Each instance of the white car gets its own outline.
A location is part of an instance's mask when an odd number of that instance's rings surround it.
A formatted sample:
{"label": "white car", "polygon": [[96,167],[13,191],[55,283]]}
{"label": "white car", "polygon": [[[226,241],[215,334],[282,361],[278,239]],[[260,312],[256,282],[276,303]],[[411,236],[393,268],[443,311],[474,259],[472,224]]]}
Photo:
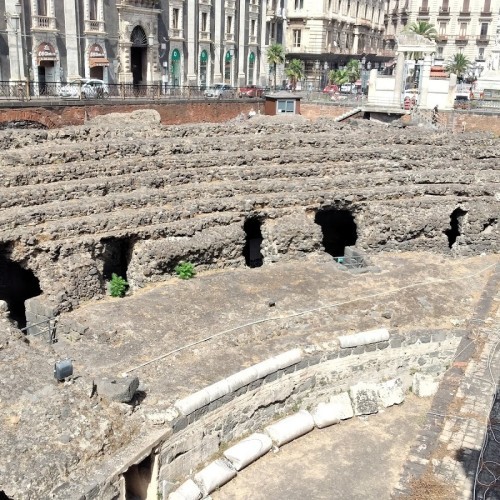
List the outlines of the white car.
{"label": "white car", "polygon": [[222,99],[223,98],[232,98],[236,96],[236,90],[228,84],[216,84],[204,90],[204,96],[207,97]]}
{"label": "white car", "polygon": [[96,79],[84,79],[71,82],[60,89],[59,94],[61,97],[68,98],[79,98],[81,90],[81,97],[85,99],[105,98],[109,97],[109,88],[102,80]]}

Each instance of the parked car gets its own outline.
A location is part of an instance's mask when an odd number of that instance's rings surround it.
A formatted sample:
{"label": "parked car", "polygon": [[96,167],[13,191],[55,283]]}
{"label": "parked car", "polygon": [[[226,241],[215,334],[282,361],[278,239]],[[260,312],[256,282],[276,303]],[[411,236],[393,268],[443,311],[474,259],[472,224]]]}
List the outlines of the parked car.
{"label": "parked car", "polygon": [[346,84],[341,85],[340,90],[341,93],[348,94],[356,94],[357,92],[357,88],[355,84],[348,83]]}
{"label": "parked car", "polygon": [[337,85],[333,84],[329,84],[323,89],[323,93],[330,94],[334,94],[339,92],[339,88]]}
{"label": "parked car", "polygon": [[236,93],[234,88],[227,84],[216,84],[212,86],[205,89],[204,94],[205,97],[222,99],[223,98],[231,98],[235,97]]}
{"label": "parked car", "polygon": [[263,87],[260,87],[256,85],[248,85],[239,89],[239,96],[240,98],[245,97],[261,97],[263,96],[265,91]]}
{"label": "parked car", "polygon": [[66,98],[79,98],[81,91],[81,97],[87,99],[105,98],[109,97],[109,88],[102,80],[96,79],[82,79],[73,81],[62,87],[59,92],[59,96]]}

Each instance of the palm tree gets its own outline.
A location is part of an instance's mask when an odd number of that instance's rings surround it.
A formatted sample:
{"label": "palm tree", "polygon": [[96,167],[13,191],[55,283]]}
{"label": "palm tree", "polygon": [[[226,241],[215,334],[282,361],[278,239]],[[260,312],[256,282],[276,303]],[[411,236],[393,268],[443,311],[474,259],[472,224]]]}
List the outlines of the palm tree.
{"label": "palm tree", "polygon": [[276,69],[278,64],[283,64],[285,60],[285,54],[283,46],[280,44],[273,44],[268,47],[267,52],[267,60],[268,64],[273,66],[274,80],[274,89],[276,89],[276,76],[277,72]]}
{"label": "palm tree", "polygon": [[286,72],[287,77],[289,78],[292,86],[292,90],[295,91],[298,81],[304,77],[304,70],[303,65],[301,61],[297,59],[294,59],[289,62]]}
{"label": "palm tree", "polygon": [[341,69],[343,70],[333,70],[329,72],[329,80],[330,82],[339,86],[345,83],[349,82],[349,76],[346,69]]}
{"label": "palm tree", "polygon": [[348,80],[351,84],[352,83],[356,82],[360,77],[361,72],[360,74],[361,68],[360,61],[355,59],[351,59],[347,64],[345,68],[346,71],[348,76]]}
{"label": "palm tree", "polygon": [[462,79],[464,74],[466,73],[471,64],[471,62],[467,57],[460,53],[457,53],[448,63],[445,68],[448,73],[453,73],[457,75],[458,79]]}
{"label": "palm tree", "polygon": [[425,38],[432,40],[436,38],[437,34],[436,29],[434,25],[425,21],[418,21],[411,24],[405,31],[416,34],[421,35]]}

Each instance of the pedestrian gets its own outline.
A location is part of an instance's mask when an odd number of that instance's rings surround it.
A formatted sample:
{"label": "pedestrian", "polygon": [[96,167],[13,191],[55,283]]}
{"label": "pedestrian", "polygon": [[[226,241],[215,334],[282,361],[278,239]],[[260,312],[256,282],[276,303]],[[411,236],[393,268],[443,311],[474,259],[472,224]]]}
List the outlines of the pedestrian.
{"label": "pedestrian", "polygon": [[435,105],[432,112],[432,124],[435,125],[437,124],[438,120],[438,105]]}

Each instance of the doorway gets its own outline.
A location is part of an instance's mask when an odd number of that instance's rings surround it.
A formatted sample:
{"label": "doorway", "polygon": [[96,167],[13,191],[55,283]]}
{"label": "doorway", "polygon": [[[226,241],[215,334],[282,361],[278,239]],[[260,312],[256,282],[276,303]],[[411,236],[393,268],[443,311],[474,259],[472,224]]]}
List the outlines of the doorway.
{"label": "doorway", "polygon": [[133,248],[132,241],[128,238],[110,238],[108,239],[102,240],[103,250],[102,254],[103,264],[103,277],[105,281],[111,280],[113,273],[127,280],[127,276],[128,266],[130,261]]}
{"label": "doorway", "polygon": [[319,210],[316,214],[315,219],[315,223],[321,226],[323,237],[322,243],[327,253],[334,257],[340,257],[345,255],[345,247],[354,245],[357,240],[357,227],[353,216],[349,210],[331,208]]}
{"label": "doorway", "polygon": [[246,220],[244,224],[244,230],[246,234],[246,240],[243,253],[245,258],[246,265],[251,268],[261,267],[263,264],[263,257],[261,253],[261,248],[263,239],[261,229],[262,222],[257,217],[253,217]]}
{"label": "doorway", "polygon": [[43,292],[40,288],[39,281],[32,271],[24,268],[18,263],[10,260],[7,256],[0,253],[0,299],[6,302],[8,306],[10,319],[17,323],[19,329],[26,327],[26,321],[25,300],[39,295]]}
{"label": "doorway", "polygon": [[148,43],[146,35],[142,27],[136,26],[133,30],[130,39],[132,43],[131,50],[131,68],[133,83],[134,85],[147,84],[147,51]]}
{"label": "doorway", "polygon": [[450,228],[444,231],[448,239],[448,244],[450,249],[452,248],[456,241],[458,237],[462,234],[464,217],[468,213],[460,208],[456,208],[450,215]]}

